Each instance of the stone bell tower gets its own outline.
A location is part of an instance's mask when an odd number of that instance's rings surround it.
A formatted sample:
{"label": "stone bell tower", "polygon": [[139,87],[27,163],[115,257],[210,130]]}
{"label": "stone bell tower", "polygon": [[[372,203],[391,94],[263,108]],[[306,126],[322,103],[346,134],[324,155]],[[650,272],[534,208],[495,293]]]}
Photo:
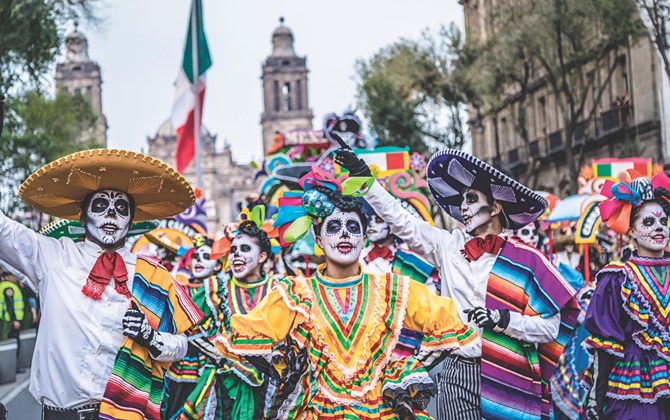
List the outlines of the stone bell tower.
{"label": "stone bell tower", "polygon": [[287,130],[312,129],[313,114],[308,101],[308,83],[306,61],[306,57],[297,56],[294,50],[294,38],[290,29],[284,25],[284,17],[280,19],[280,26],[273,31],[272,42],[273,48],[272,53],[266,60],[262,67],[262,76],[264,103],[264,110],[261,117],[264,153],[273,144],[275,132],[282,132]]}

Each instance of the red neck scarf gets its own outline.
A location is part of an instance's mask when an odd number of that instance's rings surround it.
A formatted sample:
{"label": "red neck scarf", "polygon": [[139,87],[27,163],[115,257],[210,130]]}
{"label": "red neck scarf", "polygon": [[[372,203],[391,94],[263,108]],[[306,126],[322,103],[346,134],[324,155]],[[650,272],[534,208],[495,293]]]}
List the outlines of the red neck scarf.
{"label": "red neck scarf", "polygon": [[123,259],[119,254],[115,252],[104,253],[99,256],[90,272],[85,285],[82,289],[83,294],[95,300],[100,300],[106,286],[110,283],[112,276],[115,281],[114,285],[117,292],[127,297],[131,296],[126,283],[128,279],[128,272]]}
{"label": "red neck scarf", "polygon": [[481,257],[484,253],[497,254],[505,243],[504,239],[497,235],[488,234],[484,239],[477,237],[466,242],[464,248],[460,251],[468,261],[475,261]]}
{"label": "red neck scarf", "polygon": [[394,260],[394,254],[391,249],[387,246],[381,247],[376,247],[375,245],[372,249],[364,259],[366,263],[370,263],[378,258],[384,259],[390,262]]}

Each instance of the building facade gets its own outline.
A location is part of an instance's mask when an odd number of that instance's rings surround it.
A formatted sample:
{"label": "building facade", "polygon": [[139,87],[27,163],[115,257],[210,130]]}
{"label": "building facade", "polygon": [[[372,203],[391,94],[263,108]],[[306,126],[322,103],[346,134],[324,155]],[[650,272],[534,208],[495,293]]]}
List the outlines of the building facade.
{"label": "building facade", "polygon": [[308,72],[306,64],[306,57],[301,57],[296,54],[294,48],[294,38],[290,29],[284,25],[284,19],[280,17],[280,26],[273,31],[272,40],[273,49],[271,55],[267,57],[262,67],[262,80],[264,109],[261,118],[263,149],[264,153],[273,145],[275,133],[290,130],[312,130],[313,113],[309,106],[308,85]]}
{"label": "building facade", "polygon": [[99,147],[106,147],[107,141],[107,122],[102,110],[102,84],[101,71],[99,65],[90,59],[88,53],[88,43],[84,34],[78,31],[78,24],[75,20],[74,31],[66,35],[66,56],[64,61],[57,64],[55,80],[57,91],[65,91],[73,95],[84,95],[90,103],[93,111],[97,117],[96,126],[92,135]]}
{"label": "building facade", "polygon": [[[621,157],[632,142],[639,156],[652,158],[655,163],[665,163],[666,158],[661,123],[663,113],[661,93],[663,70],[654,46],[648,38],[644,37],[609,57],[608,67],[615,67],[611,80],[598,103],[595,117],[590,120],[581,121],[576,127],[573,141],[569,143],[560,109],[550,88],[541,82],[531,84],[525,100],[525,109],[519,110],[518,92],[508,91],[497,111],[471,109],[472,148],[475,155],[505,171],[535,189],[550,192],[562,197],[576,193],[567,164],[566,148],[570,146],[575,157],[584,152],[586,165],[596,158]],[[485,41],[492,36],[491,14],[495,6],[496,0],[461,0],[464,9],[466,37]],[[524,142],[515,125],[516,116],[521,111],[525,112],[529,143]],[[535,162],[534,167],[529,168],[529,161]]]}

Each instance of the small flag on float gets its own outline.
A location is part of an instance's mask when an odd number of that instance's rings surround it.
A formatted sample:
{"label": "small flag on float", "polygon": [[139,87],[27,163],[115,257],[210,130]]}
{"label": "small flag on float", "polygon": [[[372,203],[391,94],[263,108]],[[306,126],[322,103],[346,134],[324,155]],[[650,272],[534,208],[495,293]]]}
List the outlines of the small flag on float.
{"label": "small flag on float", "polygon": [[652,158],[625,158],[621,159],[611,158],[602,159],[592,160],[593,171],[596,178],[607,178],[616,179],[620,173],[624,172],[630,169],[634,170],[641,174],[642,176],[651,177],[652,171]]}

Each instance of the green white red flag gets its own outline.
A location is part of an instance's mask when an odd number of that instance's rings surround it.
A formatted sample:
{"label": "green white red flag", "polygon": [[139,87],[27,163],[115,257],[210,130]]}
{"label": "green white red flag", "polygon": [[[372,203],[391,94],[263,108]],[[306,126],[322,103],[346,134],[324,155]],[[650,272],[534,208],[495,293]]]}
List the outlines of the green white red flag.
{"label": "green white red flag", "polygon": [[195,152],[195,126],[196,88],[198,93],[198,129],[202,121],[202,109],[205,92],[205,72],[210,68],[212,63],[203,25],[202,0],[193,0],[192,2],[182,64],[175,85],[175,92],[171,117],[172,123],[178,135],[176,150],[176,164],[178,172],[183,172],[193,159]]}

